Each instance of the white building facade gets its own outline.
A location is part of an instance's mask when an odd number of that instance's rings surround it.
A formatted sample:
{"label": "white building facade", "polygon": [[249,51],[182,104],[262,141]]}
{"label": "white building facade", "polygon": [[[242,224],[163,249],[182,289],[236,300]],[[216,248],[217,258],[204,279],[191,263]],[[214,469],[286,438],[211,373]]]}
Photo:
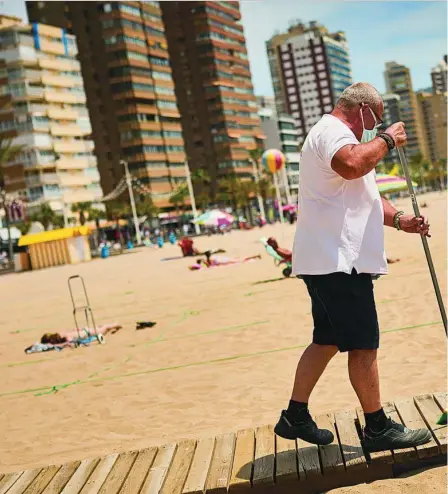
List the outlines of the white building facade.
{"label": "white building facade", "polygon": [[5,104],[0,112],[0,135],[13,138],[12,144],[23,146],[23,151],[5,166],[4,173],[6,190],[27,198],[31,207],[47,202],[54,211],[69,216],[72,203],[98,201],[102,196],[93,141],[90,137],[91,129],[79,63],[77,59],[77,48],[74,36],[69,35],[62,29],[41,24],[25,25],[0,16],[0,95]]}

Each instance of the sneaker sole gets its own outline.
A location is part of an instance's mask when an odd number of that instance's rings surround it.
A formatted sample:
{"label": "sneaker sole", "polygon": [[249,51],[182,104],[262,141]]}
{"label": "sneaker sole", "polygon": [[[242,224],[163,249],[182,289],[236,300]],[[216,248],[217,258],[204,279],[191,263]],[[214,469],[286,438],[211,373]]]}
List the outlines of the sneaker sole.
{"label": "sneaker sole", "polygon": [[432,437],[430,434],[429,437],[423,439],[419,441],[412,444],[399,446],[397,447],[371,447],[371,448],[367,446],[364,447],[365,451],[369,453],[377,452],[391,450],[398,450],[402,449],[411,448],[423,445],[431,441]]}

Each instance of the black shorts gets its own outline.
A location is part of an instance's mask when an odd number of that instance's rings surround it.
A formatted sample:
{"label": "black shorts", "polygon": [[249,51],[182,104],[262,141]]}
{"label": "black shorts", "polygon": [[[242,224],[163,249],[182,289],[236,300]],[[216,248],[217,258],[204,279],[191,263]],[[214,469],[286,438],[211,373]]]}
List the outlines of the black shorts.
{"label": "black shorts", "polygon": [[323,275],[301,275],[306,284],[312,301],[312,313],[314,322],[313,343],[323,345],[336,345],[341,352],[364,349],[377,349],[379,345],[379,327],[375,303],[372,278],[370,274],[358,274],[354,269],[350,275],[340,272]]}

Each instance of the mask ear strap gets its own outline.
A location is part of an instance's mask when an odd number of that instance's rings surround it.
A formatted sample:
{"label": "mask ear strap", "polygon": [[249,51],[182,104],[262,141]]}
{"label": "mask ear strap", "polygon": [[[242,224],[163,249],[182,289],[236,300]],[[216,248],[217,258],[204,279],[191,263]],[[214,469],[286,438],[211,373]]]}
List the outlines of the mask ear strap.
{"label": "mask ear strap", "polygon": [[[366,130],[365,126],[364,117],[363,119],[362,105],[360,109],[360,113],[363,129],[364,130]],[[362,104],[363,106],[363,103]]]}

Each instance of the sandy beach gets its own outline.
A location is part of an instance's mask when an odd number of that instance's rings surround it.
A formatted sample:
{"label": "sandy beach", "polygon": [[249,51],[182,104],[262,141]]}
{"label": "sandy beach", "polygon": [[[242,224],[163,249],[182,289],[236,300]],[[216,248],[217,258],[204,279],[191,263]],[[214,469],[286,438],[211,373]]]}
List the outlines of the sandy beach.
{"label": "sandy beach", "polygon": [[[0,277],[1,308],[0,323],[0,366],[3,379],[0,385],[0,471],[5,472],[150,446],[184,438],[208,436],[274,422],[281,408],[287,405],[297,360],[312,337],[312,322],[306,286],[299,279],[283,279],[281,271],[265,253],[259,237],[275,235],[281,246],[291,247],[295,226],[279,225],[248,231],[236,231],[222,237],[202,237],[196,241],[199,248],[224,248],[230,258],[261,254],[261,261],[192,272],[186,269],[193,259],[161,260],[180,255],[179,247],[167,246],[160,250],[145,248],[128,254],[82,264]],[[387,256],[401,260],[389,266],[389,275],[376,282],[375,289],[381,330],[380,369],[383,401],[446,389],[446,340],[419,236],[386,229]],[[38,340],[43,333],[74,329],[67,279],[76,273],[84,277],[97,323],[118,321],[124,328],[115,335],[109,335],[105,345],[25,356],[24,349]],[[333,359],[313,395],[310,404],[313,414],[357,407],[357,401],[348,379],[345,354]],[[422,212],[429,217],[433,234],[430,245],[443,294],[446,300],[446,193],[432,193],[418,199],[429,204]],[[135,331],[135,324],[138,320],[158,322],[156,327]],[[386,492],[361,486],[340,492]],[[410,199],[397,202],[400,209],[411,211]],[[430,475],[443,479],[443,470],[439,469]],[[387,492],[415,492],[411,490],[391,490]]]}

